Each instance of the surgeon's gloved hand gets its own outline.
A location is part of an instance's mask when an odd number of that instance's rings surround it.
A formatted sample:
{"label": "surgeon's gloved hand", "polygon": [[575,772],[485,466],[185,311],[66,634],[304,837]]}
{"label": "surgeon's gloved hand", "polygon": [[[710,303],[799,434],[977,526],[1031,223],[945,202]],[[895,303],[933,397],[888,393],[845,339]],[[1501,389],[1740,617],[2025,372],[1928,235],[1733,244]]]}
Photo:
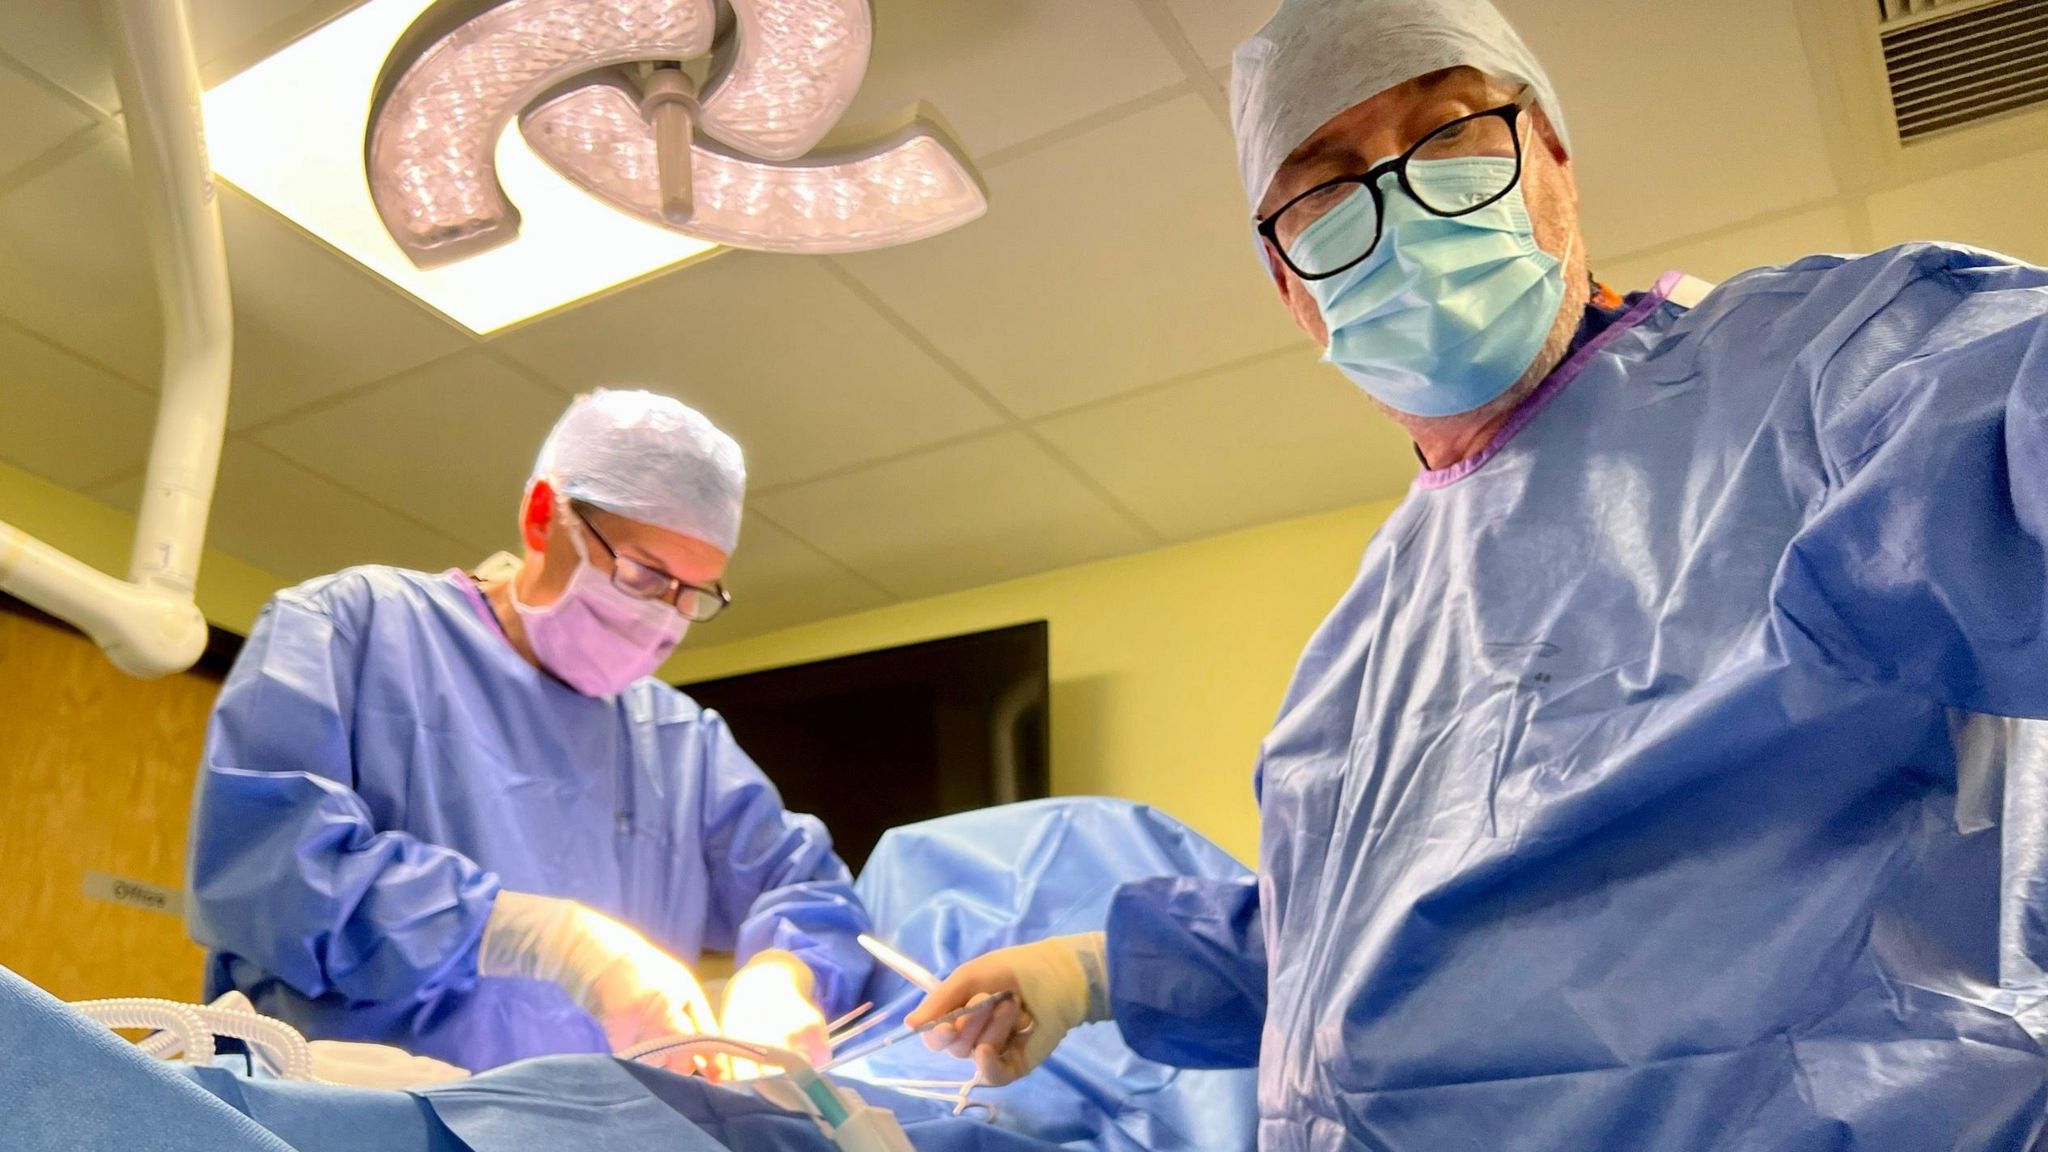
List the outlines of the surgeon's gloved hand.
{"label": "surgeon's gloved hand", "polygon": [[[726,983],[720,1016],[725,1037],[798,1053],[818,1066],[830,1059],[830,1046],[823,1014],[815,1003],[815,975],[801,959],[786,951],[770,949],[754,956]],[[760,1072],[750,1061],[732,1060],[733,1077],[748,1080]]]}
{"label": "surgeon's gloved hand", "polygon": [[1040,1065],[1074,1026],[1109,1019],[1105,932],[1057,937],[998,950],[960,965],[905,1021],[918,1027],[940,1016],[1002,991],[1011,991],[1016,998],[989,1011],[940,1026],[925,1034],[926,1046],[974,1061],[982,1080],[993,1087],[1011,1083]]}
{"label": "surgeon's gloved hand", "polygon": [[[673,1035],[716,1033],[717,1022],[708,998],[690,969],[627,926],[573,901],[501,890],[485,926],[477,963],[482,976],[540,979],[556,983],[602,1026],[615,1053],[644,1041]],[[669,1065],[680,1072],[705,1071],[708,1065],[692,1058],[678,1058]]]}

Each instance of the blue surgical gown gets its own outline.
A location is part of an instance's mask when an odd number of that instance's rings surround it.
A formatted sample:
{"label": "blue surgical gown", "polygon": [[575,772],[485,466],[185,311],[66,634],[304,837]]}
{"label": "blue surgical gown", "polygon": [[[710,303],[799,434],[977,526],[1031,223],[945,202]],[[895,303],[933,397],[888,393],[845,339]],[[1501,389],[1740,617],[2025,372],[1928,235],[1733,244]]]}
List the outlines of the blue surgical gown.
{"label": "blue surgical gown", "polygon": [[792,951],[813,968],[828,1016],[852,1008],[872,965],[854,939],[869,923],[821,823],[785,810],[773,785],[742,751],[721,719],[661,682],[643,678],[617,697],[586,698],[527,664],[509,645],[465,576],[364,566],[281,592],[264,609],[216,704],[197,784],[189,867],[191,932],[210,949],[207,995],[242,988],[260,1009],[319,1037],[391,1043],[477,1070],[535,1054],[606,1051],[602,1028],[550,982],[478,976],[476,949],[500,888],[572,899],[634,926],[667,952],[693,961],[705,947],[748,955],[771,946]]}
{"label": "blue surgical gown", "polygon": [[2037,719],[2048,711],[2048,272],[1982,252],[1918,244],[1859,258],[1817,257],[1736,277],[1689,310],[1651,296],[1588,343],[1576,371],[1555,373],[1510,439],[1478,467],[1424,477],[1367,546],[1356,581],[1310,641],[1258,763],[1263,862],[1257,885],[1180,878],[1128,885],[1111,905],[1109,966],[1114,1010],[1135,1050],[1162,1060],[1260,1066],[1260,1147],[1268,1151],[2020,1150],[2037,1139],[2047,1102],[2048,742]]}

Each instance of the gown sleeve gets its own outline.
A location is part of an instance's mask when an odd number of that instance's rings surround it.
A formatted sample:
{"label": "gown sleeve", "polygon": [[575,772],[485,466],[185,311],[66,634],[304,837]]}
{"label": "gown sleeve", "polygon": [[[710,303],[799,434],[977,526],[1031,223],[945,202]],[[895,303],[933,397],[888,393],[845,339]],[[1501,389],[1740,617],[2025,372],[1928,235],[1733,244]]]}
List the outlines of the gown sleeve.
{"label": "gown sleeve", "polygon": [[1186,1068],[1239,1068],[1256,1066],[1267,1003],[1267,969],[1257,877],[1248,876],[1224,880],[1184,877],[1149,879],[1123,885],[1112,899],[1108,923],[1108,976],[1111,1012],[1131,1049],[1151,1060]]}
{"label": "gown sleeve", "polygon": [[365,801],[355,792],[352,735],[359,643],[334,617],[335,600],[285,594],[266,605],[220,695],[209,726],[197,785],[188,866],[191,934],[201,943],[252,962],[310,998],[337,992],[354,1001],[387,1002],[467,985],[475,978],[477,944],[499,888],[498,878],[461,854],[400,832],[377,830]]}
{"label": "gown sleeve", "polygon": [[1827,494],[1791,544],[1773,590],[1779,636],[1795,655],[1815,656],[1854,680],[1899,689],[1958,709],[2014,717],[2048,718],[2048,334],[2048,270],[2007,262],[1985,253],[1929,246],[1910,253],[1906,279],[1819,368],[1814,393],[1816,430],[1827,475]]}
{"label": "gown sleeve", "polygon": [[853,891],[851,873],[834,851],[829,833],[817,818],[787,811],[776,788],[738,745],[722,718],[707,710],[698,724],[707,777],[701,836],[713,889],[705,941],[714,948],[730,948],[742,962],[764,949],[781,949],[799,956],[816,975],[819,1004],[829,1018],[854,1008],[873,964],[856,937],[872,930],[869,916]]}

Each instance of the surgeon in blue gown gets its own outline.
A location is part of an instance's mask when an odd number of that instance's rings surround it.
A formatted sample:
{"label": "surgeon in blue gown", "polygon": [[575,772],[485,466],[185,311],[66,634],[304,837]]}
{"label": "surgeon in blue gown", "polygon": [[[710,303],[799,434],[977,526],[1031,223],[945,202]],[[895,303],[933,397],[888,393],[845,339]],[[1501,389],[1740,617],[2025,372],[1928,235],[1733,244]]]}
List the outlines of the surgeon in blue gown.
{"label": "surgeon in blue gown", "polygon": [[1112,1017],[1138,1053],[1184,1066],[1259,1066],[1260,1147],[1269,1151],[2020,1150],[2038,1146],[2048,1097],[2048,744],[2038,720],[2048,716],[2048,271],[1988,252],[1928,243],[1750,271],[1716,287],[1669,274],[1648,291],[1616,299],[1589,281],[1563,112],[1541,68],[1486,0],[1288,0],[1236,57],[1231,103],[1254,238],[1290,313],[1336,368],[1411,435],[1425,468],[1366,549],[1355,581],[1308,644],[1256,769],[1263,846],[1256,880],[1147,880],[1120,889],[1104,932],[1026,943],[963,964],[913,1020],[1005,988],[1021,994],[976,1025],[931,1034],[998,1082],[1026,1073],[1076,1022]]}
{"label": "surgeon in blue gown", "polygon": [[[574,401],[545,443],[521,508],[524,559],[498,555],[473,574],[359,567],[282,592],[264,609],[218,700],[198,779],[189,862],[191,932],[209,950],[208,996],[234,988],[311,1036],[385,1042],[477,1070],[538,1054],[614,1051],[657,1036],[719,1029],[752,1040],[816,1049],[825,1017],[854,1005],[871,966],[855,940],[869,922],[820,822],[791,813],[718,716],[650,676],[694,622],[712,618],[729,600],[719,580],[738,536],[745,480],[740,447],[694,410],[656,393],[603,389]],[[687,966],[704,948],[735,951],[746,962],[714,1009]]]}

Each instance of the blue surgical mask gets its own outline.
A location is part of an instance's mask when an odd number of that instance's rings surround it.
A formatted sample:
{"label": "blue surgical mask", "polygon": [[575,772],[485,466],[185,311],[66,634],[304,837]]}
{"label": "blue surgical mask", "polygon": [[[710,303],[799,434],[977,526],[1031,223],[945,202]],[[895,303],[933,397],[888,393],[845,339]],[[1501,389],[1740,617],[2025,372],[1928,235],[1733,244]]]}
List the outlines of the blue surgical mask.
{"label": "blue surgical mask", "polygon": [[[1519,184],[1489,206],[1456,218],[1434,215],[1391,182],[1385,186],[1386,218],[1378,245],[1360,264],[1329,278],[1304,282],[1330,332],[1324,359],[1381,402],[1398,411],[1421,417],[1448,416],[1473,411],[1507,392],[1536,359],[1555,322],[1564,287],[1562,262],[1538,247]],[[1449,203],[1474,188],[1495,189],[1512,175],[1513,159],[1463,158],[1410,161],[1407,179],[1434,203]],[[1362,186],[1302,233],[1291,252],[1313,265],[1318,251],[1355,250],[1353,237],[1372,232],[1375,203]]]}

